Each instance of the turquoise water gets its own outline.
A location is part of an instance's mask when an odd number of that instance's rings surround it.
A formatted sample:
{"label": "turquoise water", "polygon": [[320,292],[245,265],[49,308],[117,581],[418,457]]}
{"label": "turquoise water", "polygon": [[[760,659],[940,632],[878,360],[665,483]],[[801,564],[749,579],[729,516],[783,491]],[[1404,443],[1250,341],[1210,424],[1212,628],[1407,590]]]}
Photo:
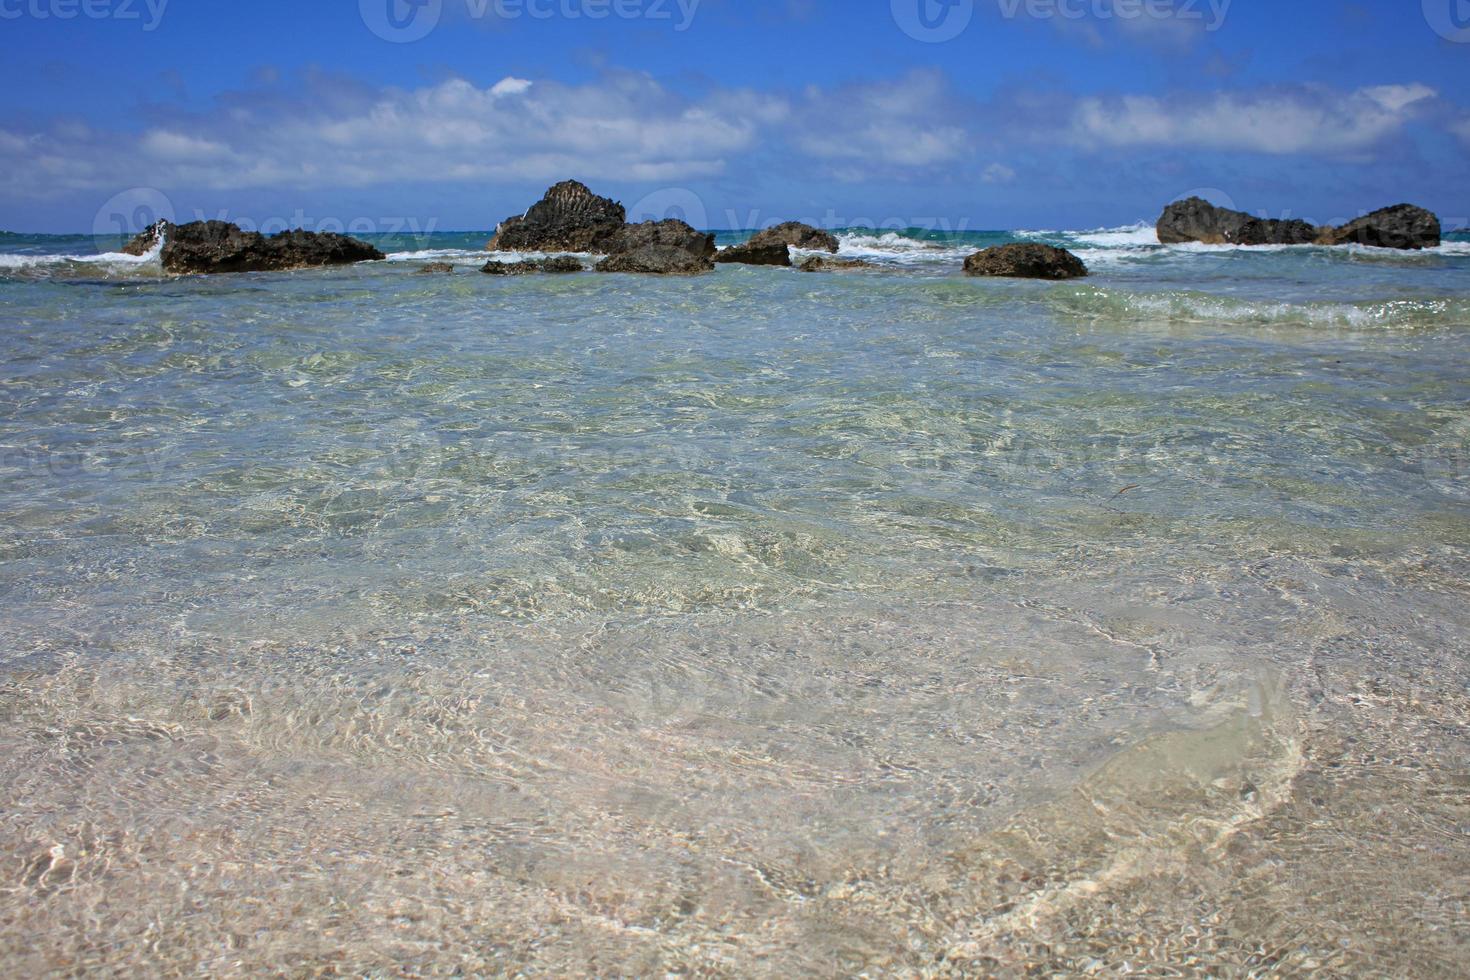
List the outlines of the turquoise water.
{"label": "turquoise water", "polygon": [[[842,252],[877,264],[854,275],[726,266],[694,279],[479,276],[485,233],[383,243],[389,262],[287,274],[175,279],[87,237],[0,236],[0,779],[7,788],[0,847],[11,870],[0,925],[0,959],[10,970],[289,971],[332,960],[350,972],[841,973],[1084,971],[1092,963],[1230,971],[1452,973],[1464,952],[1470,550],[1470,240],[1415,255],[1364,249],[1162,247],[1145,228],[936,236],[844,232]],[[1009,239],[1074,247],[1094,273],[1076,284],[965,279],[964,255]],[[418,275],[429,260],[454,262],[455,275]]]}

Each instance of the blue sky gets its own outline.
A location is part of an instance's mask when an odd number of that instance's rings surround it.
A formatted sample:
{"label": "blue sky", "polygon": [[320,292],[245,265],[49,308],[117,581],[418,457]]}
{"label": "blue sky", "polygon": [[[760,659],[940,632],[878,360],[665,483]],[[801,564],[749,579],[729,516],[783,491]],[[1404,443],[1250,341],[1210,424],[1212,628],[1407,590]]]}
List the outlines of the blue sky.
{"label": "blue sky", "polygon": [[1193,191],[1256,213],[1329,222],[1404,199],[1428,206],[1456,225],[1470,215],[1470,0],[464,0],[251,0],[0,0],[0,44],[10,81],[0,96],[0,229],[85,232],[159,212],[308,227],[486,229],[530,204],[549,183],[572,175],[629,205],[634,217],[680,213],[707,227],[751,226],[780,218],[975,229],[1112,226],[1155,217],[1167,201]]}

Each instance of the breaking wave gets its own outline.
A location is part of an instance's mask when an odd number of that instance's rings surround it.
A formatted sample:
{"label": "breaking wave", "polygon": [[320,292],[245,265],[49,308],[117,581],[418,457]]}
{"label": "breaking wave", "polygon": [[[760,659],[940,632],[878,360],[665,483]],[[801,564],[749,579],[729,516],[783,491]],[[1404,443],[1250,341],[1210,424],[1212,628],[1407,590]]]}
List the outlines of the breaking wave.
{"label": "breaking wave", "polygon": [[1101,320],[1160,321],[1186,323],[1212,323],[1402,329],[1470,325],[1470,300],[1459,298],[1431,298],[1362,302],[1318,302],[1296,303],[1242,299],[1188,291],[1134,292],[1089,286],[1061,289],[1049,294],[1048,301],[1063,314]]}

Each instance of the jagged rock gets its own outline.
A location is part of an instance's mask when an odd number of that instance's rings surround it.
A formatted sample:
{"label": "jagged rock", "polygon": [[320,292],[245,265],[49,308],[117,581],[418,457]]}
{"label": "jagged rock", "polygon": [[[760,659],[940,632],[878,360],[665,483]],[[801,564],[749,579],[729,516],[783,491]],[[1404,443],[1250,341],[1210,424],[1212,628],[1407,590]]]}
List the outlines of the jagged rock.
{"label": "jagged rock", "polygon": [[527,260],[515,262],[503,262],[491,260],[482,267],[481,272],[486,274],[508,276],[539,274],[543,273],[560,274],[583,272],[584,268],[581,262],[570,256],[559,256],[541,260]]}
{"label": "jagged rock", "polygon": [[791,267],[790,247],[784,243],[763,243],[747,242],[722,249],[714,258],[715,263],[733,263],[740,264]]}
{"label": "jagged rock", "polygon": [[800,267],[801,271],[810,273],[821,272],[837,272],[852,271],[878,268],[875,264],[862,259],[842,258],[830,258],[823,256],[812,256],[803,262]]}
{"label": "jagged rock", "polygon": [[1034,278],[1058,280],[1083,277],[1089,274],[1085,264],[1076,256],[1065,250],[1037,243],[1018,243],[992,247],[970,256],[963,266],[968,275]]}
{"label": "jagged rock", "polygon": [[522,251],[607,253],[606,242],[621,230],[626,220],[626,211],[621,203],[595,195],[583,184],[573,179],[555,185],[523,215],[509,218],[502,222],[485,249],[493,251]]}
{"label": "jagged rock", "polygon": [[1384,248],[1414,250],[1437,247],[1442,243],[1442,231],[1440,221],[1433,213],[1413,205],[1401,204],[1379,210],[1340,227],[1322,230],[1317,242],[1326,245],[1357,244]]}
{"label": "jagged rock", "polygon": [[415,274],[421,275],[452,274],[455,270],[454,265],[447,262],[432,262],[424,265],[417,270]]}
{"label": "jagged rock", "polygon": [[763,230],[754,235],[747,244],[754,245],[783,244],[797,248],[811,250],[824,250],[835,254],[839,247],[838,240],[829,232],[798,222],[787,222]]}
{"label": "jagged rock", "polygon": [[1196,242],[1208,244],[1253,245],[1286,245],[1311,244],[1319,238],[1320,230],[1306,221],[1261,219],[1243,212],[1217,207],[1197,196],[1169,204],[1158,221],[1156,230],[1161,244]]}
{"label": "jagged rock", "polygon": [[127,254],[144,255],[157,246],[160,236],[163,240],[160,258],[165,271],[180,274],[274,271],[347,264],[386,258],[383,253],[368,243],[340,234],[302,231],[284,231],[268,238],[257,232],[248,232],[231,223],[213,220],[179,225],[166,221],[158,222],[143,231],[122,249]]}
{"label": "jagged rock", "polygon": [[694,274],[712,271],[715,249],[713,233],[699,232],[678,218],[625,226],[606,243],[610,256],[597,264],[596,271],[655,274]]}
{"label": "jagged rock", "polygon": [[1197,197],[1169,204],[1158,222],[1157,233],[1161,243],[1201,242],[1211,244],[1255,245],[1290,245],[1313,244],[1330,246],[1356,244],[1398,249],[1419,249],[1438,246],[1441,242],[1442,229],[1438,217],[1424,209],[1406,203],[1379,210],[1340,227],[1315,227],[1304,221],[1259,219],[1245,213],[1216,207]]}

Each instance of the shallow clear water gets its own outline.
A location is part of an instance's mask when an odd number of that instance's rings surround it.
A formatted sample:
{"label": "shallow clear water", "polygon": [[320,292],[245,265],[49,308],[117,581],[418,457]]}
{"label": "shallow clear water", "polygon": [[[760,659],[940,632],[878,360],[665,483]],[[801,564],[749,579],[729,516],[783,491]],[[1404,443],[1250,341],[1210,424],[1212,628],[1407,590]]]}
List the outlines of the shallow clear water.
{"label": "shallow clear water", "polygon": [[[874,272],[823,275],[728,266],[698,279],[478,276],[480,236],[440,236],[402,246],[389,261],[333,271],[175,279],[76,239],[0,238],[0,787],[0,960],[7,972],[420,973],[927,973],[1102,972],[1454,974],[1470,940],[1470,690],[1470,243],[1412,255],[1367,250],[1159,248],[1142,228],[1018,235],[1076,247],[1095,275],[1067,284],[969,280],[957,274],[963,256],[999,233],[937,240],[849,233],[843,251],[879,262]],[[417,275],[426,260],[462,265],[454,275]]]}

